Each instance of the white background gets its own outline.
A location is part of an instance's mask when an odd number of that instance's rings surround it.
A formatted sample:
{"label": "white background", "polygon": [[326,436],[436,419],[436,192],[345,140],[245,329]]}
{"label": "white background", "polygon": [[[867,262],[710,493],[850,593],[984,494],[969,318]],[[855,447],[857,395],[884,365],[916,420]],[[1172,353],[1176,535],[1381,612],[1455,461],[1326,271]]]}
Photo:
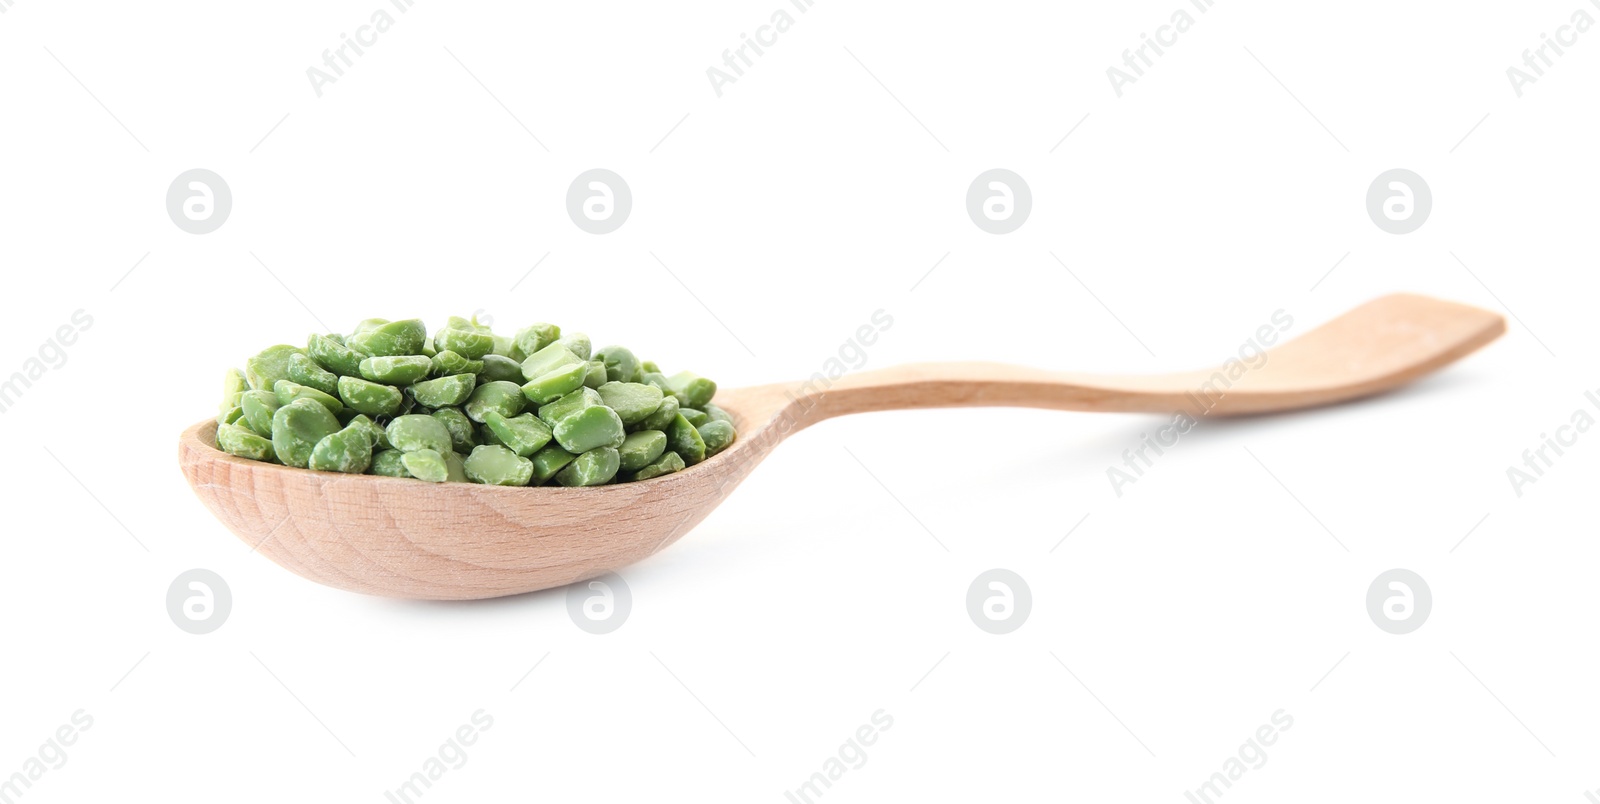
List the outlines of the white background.
{"label": "white background", "polygon": [[[424,800],[782,801],[881,708],[894,724],[821,799],[1182,801],[1281,708],[1295,721],[1226,801],[1577,801],[1599,786],[1594,495],[1600,436],[1585,436],[1519,499],[1505,473],[1600,388],[1594,360],[1595,87],[1600,33],[1588,31],[1519,99],[1505,71],[1587,2],[1292,4],[1222,0],[1202,15],[1182,0],[1081,4],[816,3],[719,99],[704,72],[787,1],[575,6],[419,1],[319,98],[304,73],[388,0],[276,3],[13,3],[0,18],[0,267],[5,279],[0,377],[17,370],[79,308],[95,323],[5,414],[1,775],[15,773],[80,708],[94,724],[26,794],[26,802],[105,800],[148,793],[176,801],[382,801],[481,708],[494,724]],[[375,317],[490,314],[503,329],[547,319],[735,387],[809,376],[878,308],[894,318],[865,365],[982,358],[1076,371],[1157,372],[1219,364],[1278,308],[1294,315],[1296,335],[1372,296],[1422,292],[1507,313],[1511,332],[1483,352],[1404,392],[1336,409],[1203,426],[1118,498],[1104,472],[1162,418],[998,410],[886,413],[829,422],[794,437],[706,522],[665,553],[624,571],[635,605],[620,631],[595,637],[573,626],[561,590],[468,605],[391,601],[322,588],[251,554],[198,504],[175,467],[176,434],[214,411],[221,372],[266,345]],[[566,218],[566,185],[593,166],[618,171],[633,188],[633,214],[615,234],[588,235]],[[963,209],[968,183],[993,166],[1018,171],[1035,196],[1031,218],[1009,236],[980,232]],[[194,566],[220,572],[235,597],[230,620],[207,637],[180,632],[164,609],[168,583]],[[172,178],[195,166],[217,171],[233,189],[232,218],[209,236],[180,232],[163,207]],[[1393,566],[1420,572],[1435,596],[1431,618],[1405,637],[1379,631],[1364,610],[1367,585]],[[1412,235],[1382,233],[1364,209],[1368,183],[1394,166],[1417,171],[1433,188],[1433,215]],[[967,619],[966,587],[993,566],[1023,575],[1035,602],[1020,631],[992,637]],[[1197,21],[1120,99],[1105,71],[1183,5]]]}

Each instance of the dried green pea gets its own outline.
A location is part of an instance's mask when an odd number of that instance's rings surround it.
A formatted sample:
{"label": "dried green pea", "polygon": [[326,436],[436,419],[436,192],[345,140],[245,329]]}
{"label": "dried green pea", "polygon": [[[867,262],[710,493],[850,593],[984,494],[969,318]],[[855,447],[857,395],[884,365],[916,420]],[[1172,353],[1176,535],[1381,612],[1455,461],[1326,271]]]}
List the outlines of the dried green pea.
{"label": "dried green pea", "polygon": [[373,436],[373,444],[378,444],[378,434],[385,430],[369,416],[364,413],[355,413],[344,421],[344,425],[348,429],[351,423],[361,428]]}
{"label": "dried green pea", "polygon": [[489,354],[482,358],[482,367],[477,373],[481,382],[508,381],[520,384],[526,380],[522,374],[520,362],[506,356],[497,354]]}
{"label": "dried green pea", "polygon": [[711,420],[698,427],[697,430],[705,446],[705,452],[708,457],[718,453],[734,442],[735,436],[735,429],[730,422]]}
{"label": "dried green pea", "polygon": [[577,362],[553,370],[532,379],[521,386],[521,393],[531,402],[542,405],[555,400],[566,394],[583,387],[589,372],[589,363]]}
{"label": "dried green pea", "polygon": [[340,399],[353,410],[371,416],[387,416],[396,414],[400,409],[404,400],[399,389],[354,377],[340,377],[338,388]]}
{"label": "dried green pea", "polygon": [[430,408],[439,408],[460,405],[470,397],[477,384],[477,378],[471,374],[459,374],[418,382],[410,387],[411,394],[418,404]]}
{"label": "dried green pea", "polygon": [[403,453],[401,460],[404,467],[412,477],[429,482],[441,483],[446,481],[449,475],[449,468],[444,455],[434,449],[420,449],[415,451]]}
{"label": "dried green pea", "polygon": [[288,370],[289,356],[300,352],[298,348],[282,344],[269,347],[246,361],[245,374],[250,388],[256,390],[271,390],[278,380],[289,379]]}
{"label": "dried green pea", "polygon": [[557,444],[551,443],[533,454],[530,459],[534,472],[534,477],[540,485],[547,482],[574,460],[577,456],[563,449]]}
{"label": "dried green pea", "polygon": [[405,452],[411,452],[423,449],[429,449],[440,453],[452,451],[453,443],[451,433],[442,422],[430,415],[418,414],[397,416],[386,428],[386,436],[392,448]]}
{"label": "dried green pea", "polygon": [[337,414],[343,411],[344,405],[339,399],[314,388],[285,379],[277,381],[274,385],[273,389],[280,407],[298,399],[310,399],[324,405],[332,414]]}
{"label": "dried green pea", "polygon": [[358,376],[360,363],[364,356],[344,345],[342,336],[312,334],[308,339],[307,351],[312,359],[324,369],[338,376]]}
{"label": "dried green pea", "polygon": [[662,400],[659,407],[649,416],[644,419],[637,425],[637,429],[652,429],[665,431],[677,417],[680,410],[680,406],[676,397],[667,394]]}
{"label": "dried green pea", "polygon": [[661,406],[664,396],[661,389],[648,385],[632,382],[611,381],[596,389],[604,404],[614,410],[625,424],[634,424],[646,419]]}
{"label": "dried green pea", "polygon": [[364,359],[359,366],[361,375],[365,380],[391,385],[408,385],[427,377],[432,367],[431,359],[420,355],[404,355],[400,356],[375,356]]}
{"label": "dried green pea", "polygon": [[641,376],[641,363],[631,350],[620,346],[607,346],[595,353],[594,357],[604,363],[609,382],[637,383]]}
{"label": "dried green pea", "polygon": [[689,423],[697,428],[709,421],[709,415],[704,411],[691,408],[681,408],[680,413]]}
{"label": "dried green pea", "polygon": [[682,407],[701,409],[713,399],[717,386],[715,382],[691,372],[684,371],[666,378],[670,392],[677,396]]}
{"label": "dried green pea", "polygon": [[556,343],[544,348],[526,358],[521,364],[521,368],[524,381],[529,381],[558,369],[575,364],[586,364],[586,359],[580,358],[564,345]]}
{"label": "dried green pea", "polygon": [[641,373],[660,373],[660,368],[654,361],[644,360],[640,362]]}
{"label": "dried green pea", "polygon": [[372,474],[393,477],[410,477],[410,473],[405,468],[403,464],[403,458],[405,454],[398,450],[389,449],[374,452],[370,470]]}
{"label": "dried green pea", "polygon": [[243,458],[260,461],[269,461],[275,459],[275,451],[271,441],[245,428],[230,424],[223,424],[218,426],[216,433],[217,446],[226,453]]}
{"label": "dried green pea", "polygon": [[582,384],[586,387],[597,389],[608,381],[605,367],[603,362],[596,360],[591,360],[587,362],[587,370]]}
{"label": "dried green pea", "polygon": [[492,410],[509,417],[519,414],[527,404],[527,400],[519,386],[510,382],[490,382],[477,387],[463,406],[464,413],[474,422],[483,423],[485,414]]}
{"label": "dried green pea", "polygon": [[602,404],[602,399],[597,391],[584,387],[569,393],[551,402],[541,405],[537,411],[538,417],[548,426],[553,427],[559,420],[567,415],[583,408]]}
{"label": "dried green pea", "polygon": [[657,430],[644,430],[629,434],[619,448],[621,470],[632,472],[637,471],[654,462],[666,451],[667,441],[665,433]]}
{"label": "dried green pea", "polygon": [[269,440],[271,439],[270,416],[268,427],[264,432],[257,431],[250,424],[248,418],[242,418],[233,423],[234,426],[239,427]]}
{"label": "dried green pea", "polygon": [[597,405],[584,408],[564,416],[551,428],[555,440],[567,451],[578,454],[602,447],[614,448],[621,445],[625,438],[625,427],[615,411],[603,405]]}
{"label": "dried green pea", "polygon": [[731,425],[733,424],[732,416],[723,409],[716,405],[708,403],[703,409],[706,413],[711,421],[719,421],[726,422]]}
{"label": "dried green pea", "polygon": [[241,422],[243,415],[243,408],[237,405],[219,413],[216,419],[217,425],[223,425],[239,423],[247,425],[247,422]]}
{"label": "dried green pea", "polygon": [[510,419],[495,411],[490,410],[485,415],[485,424],[495,435],[500,444],[522,457],[527,457],[547,445],[552,440],[552,432],[544,423],[532,414],[523,414]]}
{"label": "dried green pea", "polygon": [[273,413],[280,407],[275,392],[263,390],[252,390],[241,394],[240,405],[246,421],[251,429],[259,435],[270,436]]}
{"label": "dried green pea", "polygon": [[365,430],[373,444],[374,450],[386,450],[392,448],[388,442],[385,429],[364,414],[357,414],[344,424],[345,428],[356,427]]}
{"label": "dried green pea", "polygon": [[368,430],[360,424],[353,424],[334,433],[327,435],[316,444],[309,458],[309,468],[319,471],[327,471],[351,474],[365,473],[371,464],[373,441]]}
{"label": "dried green pea", "polygon": [[285,465],[307,469],[314,448],[324,438],[341,430],[336,417],[323,404],[308,398],[297,398],[278,408],[273,414],[272,431],[272,442],[277,459]]}
{"label": "dried green pea", "polygon": [[495,342],[492,334],[469,329],[448,327],[435,333],[434,342],[435,348],[441,351],[453,351],[468,359],[476,360],[494,352]]}
{"label": "dried green pea", "polygon": [[509,358],[514,349],[514,341],[510,336],[498,334],[492,334],[493,342],[493,350],[491,354]]}
{"label": "dried green pea", "polygon": [[473,482],[484,484],[508,486],[527,486],[533,475],[533,464],[529,459],[518,456],[508,448],[501,446],[479,446],[474,449],[464,462],[464,470],[468,478]]}
{"label": "dried green pea", "polygon": [[288,379],[330,395],[337,394],[338,375],[323,368],[310,357],[304,354],[296,353],[288,357]]}
{"label": "dried green pea", "polygon": [[555,476],[555,481],[561,486],[582,487],[602,485],[612,480],[619,472],[620,462],[618,450],[612,447],[599,447],[582,453]]}
{"label": "dried green pea", "polygon": [[545,323],[535,323],[518,331],[513,340],[512,350],[509,356],[519,362],[553,343],[561,337],[559,326]]}
{"label": "dried green pea", "polygon": [[224,412],[240,404],[239,400],[241,395],[248,390],[250,390],[248,380],[243,373],[236,369],[228,369],[224,378],[222,399],[219,405],[219,412]]}
{"label": "dried green pea", "polygon": [[453,450],[457,452],[469,453],[474,445],[474,424],[459,409],[452,407],[445,407],[434,411],[431,415],[445,426],[451,436]]}
{"label": "dried green pea", "polygon": [[555,343],[562,345],[575,355],[581,360],[586,361],[590,359],[592,351],[592,344],[590,339],[585,333],[571,333],[558,339]]}
{"label": "dried green pea", "polygon": [[658,460],[634,473],[628,479],[634,481],[641,481],[683,470],[686,466],[685,462],[676,452],[667,451]]}
{"label": "dried green pea", "polygon": [[666,431],[668,442],[668,448],[679,455],[687,465],[692,466],[704,460],[706,456],[706,445],[696,428],[680,413]]}
{"label": "dried green pea", "polygon": [[366,319],[361,322],[350,332],[344,335],[342,345],[364,358],[373,355],[366,343],[366,339],[380,326],[389,323],[387,319]]}
{"label": "dried green pea", "polygon": [[364,331],[359,325],[358,331],[346,340],[349,347],[368,356],[410,356],[419,355],[426,339],[426,325],[419,319],[410,319],[400,321],[386,322]]}
{"label": "dried green pea", "polygon": [[432,366],[431,372],[433,376],[448,376],[458,374],[471,374],[475,375],[483,372],[485,365],[482,360],[470,360],[453,351],[446,350],[440,351],[431,358]]}

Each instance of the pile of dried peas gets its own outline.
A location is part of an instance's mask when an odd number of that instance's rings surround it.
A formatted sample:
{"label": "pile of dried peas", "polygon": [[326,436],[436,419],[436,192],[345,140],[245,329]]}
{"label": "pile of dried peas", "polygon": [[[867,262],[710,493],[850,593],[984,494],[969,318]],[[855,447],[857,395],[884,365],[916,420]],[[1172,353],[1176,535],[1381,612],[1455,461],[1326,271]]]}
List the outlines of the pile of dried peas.
{"label": "pile of dried peas", "polygon": [[681,470],[729,447],[736,435],[731,417],[712,402],[717,384],[687,371],[669,376],[617,345],[592,351],[590,338],[578,332],[562,336],[560,327],[539,322],[506,337],[473,319],[454,317],[430,337],[422,320],[367,319],[347,335],[311,335],[305,347],[273,345],[227,373],[216,435],[217,448],[239,457],[322,471],[515,486],[537,485],[590,486],[648,479]]}

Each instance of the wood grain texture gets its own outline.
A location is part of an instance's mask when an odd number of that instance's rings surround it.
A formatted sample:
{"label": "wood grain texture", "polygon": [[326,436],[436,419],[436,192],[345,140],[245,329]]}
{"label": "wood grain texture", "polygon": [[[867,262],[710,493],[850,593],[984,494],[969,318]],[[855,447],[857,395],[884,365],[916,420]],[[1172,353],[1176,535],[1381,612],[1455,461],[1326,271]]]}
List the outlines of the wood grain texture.
{"label": "wood grain texture", "polygon": [[734,419],[740,437],[726,451],[682,472],[645,481],[592,488],[514,488],[317,472],[236,458],[214,447],[215,422],[198,423],[180,436],[179,465],[201,501],[238,537],[274,562],[311,580],[350,591],[413,599],[480,599],[528,592],[573,583],[634,563],[668,546],[701,521],[788,435],[833,416],[894,409],[987,406],[1222,416],[1282,411],[1336,403],[1393,389],[1447,365],[1492,341],[1506,330],[1502,317],[1489,311],[1419,296],[1395,295],[1377,299],[1249,361],[1252,367],[1128,377],[1080,375],[985,363],[910,365],[822,380],[719,391],[717,401]]}

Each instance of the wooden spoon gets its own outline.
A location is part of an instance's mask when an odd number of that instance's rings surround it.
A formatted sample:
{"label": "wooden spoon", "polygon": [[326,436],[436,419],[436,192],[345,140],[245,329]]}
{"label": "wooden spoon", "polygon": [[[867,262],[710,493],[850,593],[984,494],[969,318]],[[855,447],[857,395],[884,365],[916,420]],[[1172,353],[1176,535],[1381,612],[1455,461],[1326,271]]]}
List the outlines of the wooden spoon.
{"label": "wooden spoon", "polygon": [[317,472],[236,458],[214,448],[215,422],[201,422],[182,434],[179,445],[180,467],[203,503],[243,541],[292,572],[333,587],[377,595],[417,599],[482,599],[572,584],[636,562],[666,547],[706,517],[786,436],[830,417],[878,410],[970,406],[1005,406],[1087,411],[1186,413],[1197,418],[1301,409],[1363,397],[1408,383],[1476,350],[1505,332],[1502,316],[1473,307],[1412,295],[1391,295],[1369,302],[1293,340],[1215,371],[1134,377],[1080,375],[985,363],[910,365],[844,376],[836,381],[780,384],[718,392],[717,401],[735,420],[739,439],[725,451],[688,470],[647,481],[590,488],[514,488]]}

